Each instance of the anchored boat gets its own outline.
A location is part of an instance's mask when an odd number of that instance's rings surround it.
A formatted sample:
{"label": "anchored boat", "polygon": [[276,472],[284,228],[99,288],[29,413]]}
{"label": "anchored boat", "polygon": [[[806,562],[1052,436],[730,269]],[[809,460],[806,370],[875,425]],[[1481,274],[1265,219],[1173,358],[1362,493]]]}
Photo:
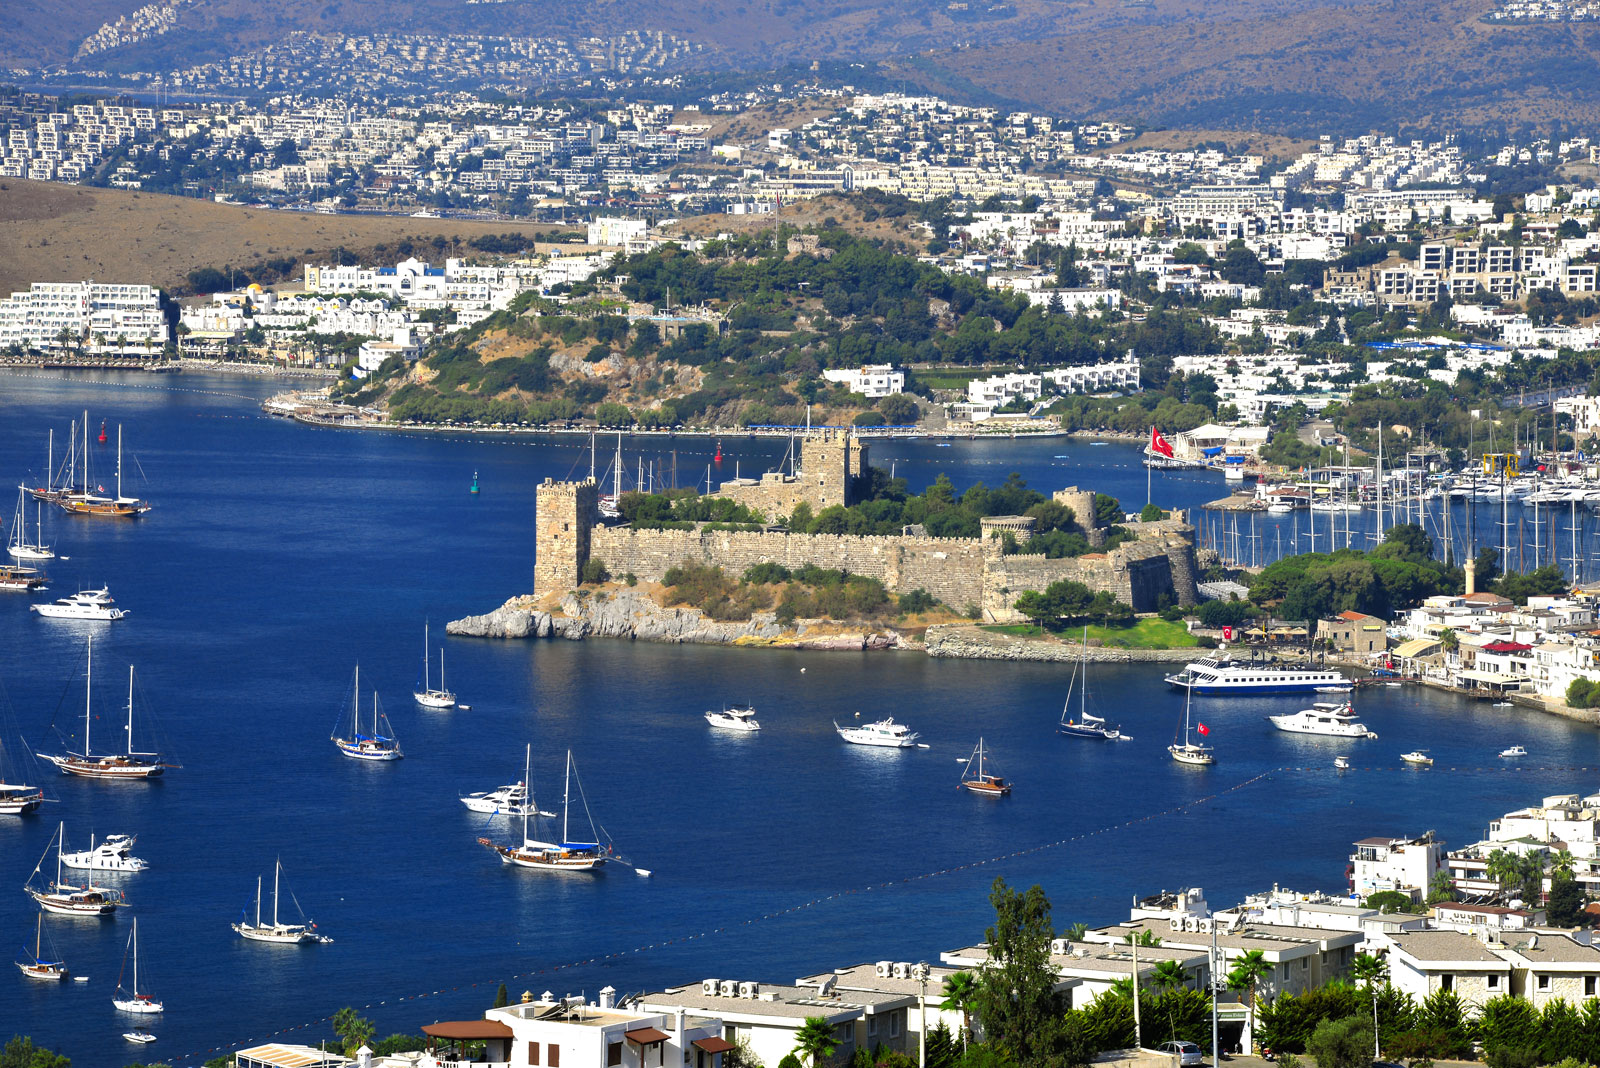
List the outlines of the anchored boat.
{"label": "anchored boat", "polygon": [[987,772],[985,765],[985,751],[982,736],[978,743],[963,772],[960,787],[981,796],[998,798],[1009,796],[1013,786],[1002,777]]}
{"label": "anchored boat", "polygon": [[95,755],[91,748],[92,705],[92,639],[88,642],[83,743],[81,751],[69,751],[63,754],[38,754],[66,774],[92,778],[119,780],[151,779],[163,775],[166,769],[179,766],[164,761],[161,752],[136,752],[133,747],[134,733],[134,668],[130,665],[127,703],[126,746],[124,753]]}
{"label": "anchored boat", "polygon": [[[87,884],[78,887],[65,883],[62,878],[61,845],[64,841],[64,822],[40,859],[24,888],[44,910],[55,914],[79,917],[99,917],[112,915],[117,908],[126,904],[120,890]],[[33,885],[34,878],[41,875],[42,864],[51,847],[55,847],[58,857],[58,872],[56,880],[40,888]]]}
{"label": "anchored boat", "polygon": [[350,709],[349,729],[344,731],[344,717],[341,709],[341,718],[330,738],[341,753],[351,758],[367,761],[392,761],[402,759],[404,755],[386,716],[380,710],[376,690],[373,695],[371,733],[363,733],[361,727],[359,692],[359,664],[355,669],[354,689]]}
{"label": "anchored boat", "polygon": [[[529,810],[537,810],[529,790],[529,802],[523,814],[522,842],[515,846],[498,844],[487,838],[479,838],[479,843],[497,853],[503,864],[547,870],[585,872],[596,871],[611,859],[616,859],[609,843],[602,843],[582,791],[581,778],[578,784],[580,801],[590,821],[593,841],[574,842],[569,837],[571,791],[574,775],[574,763],[570,749],[567,754],[566,783],[564,791],[561,836],[557,843],[530,838],[528,824]],[[531,774],[531,744],[525,751],[525,776]]]}

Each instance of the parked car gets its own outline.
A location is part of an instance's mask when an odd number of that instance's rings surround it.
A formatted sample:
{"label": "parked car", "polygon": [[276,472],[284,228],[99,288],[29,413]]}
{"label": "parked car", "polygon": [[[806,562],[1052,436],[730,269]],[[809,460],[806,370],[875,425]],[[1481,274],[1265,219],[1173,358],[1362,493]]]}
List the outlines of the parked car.
{"label": "parked car", "polygon": [[1200,1047],[1194,1043],[1186,1041],[1169,1041],[1162,1044],[1159,1048],[1160,1053],[1177,1056],[1180,1068],[1186,1068],[1190,1066],[1203,1064],[1204,1056]]}

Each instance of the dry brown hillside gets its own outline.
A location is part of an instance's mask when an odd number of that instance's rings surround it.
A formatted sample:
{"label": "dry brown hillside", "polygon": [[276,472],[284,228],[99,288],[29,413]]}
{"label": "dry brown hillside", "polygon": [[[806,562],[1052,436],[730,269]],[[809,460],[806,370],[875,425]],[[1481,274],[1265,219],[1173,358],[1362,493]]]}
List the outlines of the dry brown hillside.
{"label": "dry brown hillside", "polygon": [[411,240],[422,258],[442,259],[431,240],[437,236],[465,241],[485,233],[547,233],[551,227],[527,224],[381,216],[327,215],[244,208],[188,198],[7,179],[0,186],[0,295],[39,281],[99,280],[177,286],[197,267],[249,267],[272,259],[317,260],[340,246],[351,253],[371,255],[376,245],[385,244],[391,259],[402,240]]}

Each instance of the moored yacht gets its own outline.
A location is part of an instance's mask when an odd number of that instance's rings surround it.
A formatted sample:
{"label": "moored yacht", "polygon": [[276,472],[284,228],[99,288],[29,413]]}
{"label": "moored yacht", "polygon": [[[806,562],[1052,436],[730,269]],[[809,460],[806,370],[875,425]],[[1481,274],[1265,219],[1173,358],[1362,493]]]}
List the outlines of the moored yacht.
{"label": "moored yacht", "polygon": [[349,729],[345,734],[343,714],[330,738],[341,753],[352,758],[367,761],[394,761],[402,759],[404,755],[385,715],[379,709],[376,689],[373,694],[372,733],[363,733],[361,724],[359,682],[359,664],[355,670]]}
{"label": "moored yacht", "polygon": [[1514,745],[1501,751],[1498,755],[1502,758],[1519,758],[1528,756],[1528,752],[1522,745]]}
{"label": "moored yacht", "polygon": [[52,763],[64,774],[93,778],[119,780],[151,779],[161,776],[167,768],[176,766],[165,761],[160,752],[141,752],[133,750],[134,732],[134,671],[130,664],[127,704],[127,721],[124,728],[126,747],[123,753],[94,754],[91,747],[92,705],[92,640],[88,642],[83,743],[81,750],[57,754],[39,753],[40,757]]}
{"label": "moored yacht", "polygon": [[117,607],[106,586],[93,590],[81,591],[47,604],[30,605],[30,610],[44,617],[104,621],[120,620],[128,614],[127,610]]}
{"label": "moored yacht", "polygon": [[1286,732],[1348,738],[1377,738],[1376,734],[1356,720],[1352,705],[1345,703],[1333,703],[1317,702],[1312,707],[1293,713],[1267,717],[1278,730]]}
{"label": "moored yacht", "polygon": [[[478,838],[479,843],[498,854],[503,864],[519,867],[570,872],[598,872],[609,860],[616,859],[609,843],[603,843],[590,815],[592,841],[574,842],[569,836],[571,791],[574,774],[573,758],[570,749],[567,754],[566,786],[564,793],[561,833],[558,841],[545,841],[529,837],[528,815],[540,816],[531,798],[523,813],[522,838],[520,845],[499,844],[488,838]],[[525,751],[525,773],[531,783],[531,744]],[[580,779],[578,785],[580,800],[587,814],[588,808]]]}
{"label": "moored yacht", "polygon": [[264,923],[261,916],[262,881],[259,875],[255,904],[254,923],[244,918],[232,925],[233,930],[246,940],[276,944],[329,943],[333,938],[318,933],[314,922],[308,920],[298,924],[282,923],[279,918],[279,893],[282,867],[281,860],[275,863],[274,891],[271,923]]}
{"label": "moored yacht", "polygon": [[834,721],[837,733],[846,741],[854,744],[877,747],[904,748],[916,747],[918,735],[903,724],[896,723],[890,718],[849,728],[841,727]]}
{"label": "moored yacht", "polygon": [[89,850],[61,854],[61,861],[66,867],[74,869],[125,872],[139,872],[148,868],[148,862],[130,854],[137,836],[122,834],[109,835],[96,847],[92,836]]}
{"label": "moored yacht", "polygon": [[[1088,680],[1087,659],[1087,627],[1085,627],[1082,642],[1079,662],[1074,667],[1057,732],[1066,736],[1104,740],[1119,740],[1122,736],[1119,727],[1110,726],[1104,717],[1091,713],[1087,707]],[[1071,715],[1071,706],[1075,691],[1079,701],[1079,714],[1075,719]]]}
{"label": "moored yacht", "polygon": [[34,878],[41,875],[44,857],[48,856],[49,846],[24,887],[43,910],[56,914],[79,917],[96,917],[113,915],[117,907],[126,904],[119,890],[93,885],[75,886],[62,882],[61,844],[64,840],[64,823],[49,844],[57,850],[58,862],[57,879],[40,887],[33,886]]}
{"label": "moored yacht", "polygon": [[[0,563],[0,590],[19,592],[28,592],[45,589],[48,578],[43,572],[35,568]],[[36,612],[39,606],[31,606]]]}
{"label": "moored yacht", "polygon": [[25,977],[37,980],[52,981],[62,981],[68,976],[68,970],[63,961],[48,959],[42,956],[42,932],[43,912],[36,916],[36,938],[34,950],[30,953],[25,950],[26,958],[15,962],[19,970]]}
{"label": "moored yacht", "polygon": [[997,798],[1009,796],[1013,786],[1002,777],[988,772],[985,765],[986,757],[983,740],[981,736],[977,745],[964,770],[960,784],[961,788],[982,796]]}
{"label": "moored yacht", "polygon": [[538,812],[532,808],[525,782],[519,782],[502,786],[492,791],[477,792],[461,797],[461,802],[472,811],[486,814],[515,816],[530,815],[551,817],[553,813]]}
{"label": "moored yacht", "polygon": [[755,708],[750,705],[732,705],[720,710],[709,710],[703,715],[710,725],[717,728],[741,732],[754,732],[760,730],[760,724],[755,718]]}
{"label": "moored yacht", "polygon": [[442,645],[440,651],[440,681],[438,687],[434,687],[431,682],[428,654],[428,625],[425,620],[425,627],[422,666],[422,676],[419,686],[414,692],[414,700],[423,707],[438,709],[452,709],[457,707],[457,696],[446,687],[444,672],[444,651]]}

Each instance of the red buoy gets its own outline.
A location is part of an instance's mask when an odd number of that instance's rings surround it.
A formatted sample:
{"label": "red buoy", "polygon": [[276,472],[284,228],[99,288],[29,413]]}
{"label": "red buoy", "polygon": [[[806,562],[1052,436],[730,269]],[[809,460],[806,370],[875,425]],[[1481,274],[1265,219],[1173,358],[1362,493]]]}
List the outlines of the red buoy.
{"label": "red buoy", "polygon": [[723,457],[719,439],[717,443],[713,462],[719,465],[722,463]]}
{"label": "red buoy", "polygon": [[98,442],[103,444],[107,442],[107,436],[105,422],[103,419],[98,438]]}

